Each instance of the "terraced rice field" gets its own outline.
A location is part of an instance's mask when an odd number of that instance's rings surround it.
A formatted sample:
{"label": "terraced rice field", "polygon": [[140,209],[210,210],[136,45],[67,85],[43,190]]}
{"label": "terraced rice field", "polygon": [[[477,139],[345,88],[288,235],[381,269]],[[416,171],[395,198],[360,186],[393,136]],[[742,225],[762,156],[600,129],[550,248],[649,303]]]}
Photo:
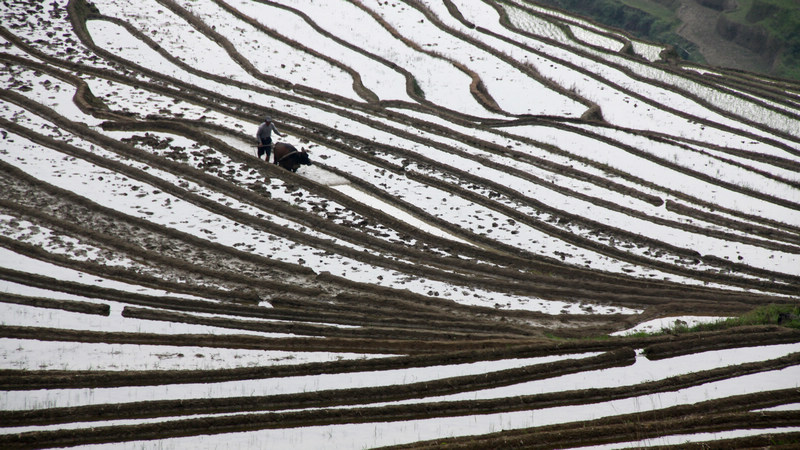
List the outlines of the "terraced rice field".
{"label": "terraced rice field", "polygon": [[[11,0],[0,7],[0,447],[175,448],[544,448],[796,446],[800,439],[800,331],[775,325],[684,334],[630,335],[626,331],[717,320],[771,304],[796,305],[800,296],[800,84],[679,62],[665,49],[524,0],[53,0]],[[255,130],[265,115],[272,116],[287,142],[310,153],[313,164],[292,173],[255,157]]]}

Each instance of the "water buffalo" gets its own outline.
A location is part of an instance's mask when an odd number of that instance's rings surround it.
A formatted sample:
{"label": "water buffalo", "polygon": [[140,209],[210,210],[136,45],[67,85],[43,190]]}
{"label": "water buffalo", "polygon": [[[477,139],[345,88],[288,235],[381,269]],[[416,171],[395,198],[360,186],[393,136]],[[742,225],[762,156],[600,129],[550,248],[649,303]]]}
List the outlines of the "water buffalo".
{"label": "water buffalo", "polygon": [[308,154],[305,150],[299,151],[296,148],[289,144],[279,142],[274,145],[273,152],[274,164],[278,165],[295,173],[300,166],[301,165],[311,165],[311,164]]}

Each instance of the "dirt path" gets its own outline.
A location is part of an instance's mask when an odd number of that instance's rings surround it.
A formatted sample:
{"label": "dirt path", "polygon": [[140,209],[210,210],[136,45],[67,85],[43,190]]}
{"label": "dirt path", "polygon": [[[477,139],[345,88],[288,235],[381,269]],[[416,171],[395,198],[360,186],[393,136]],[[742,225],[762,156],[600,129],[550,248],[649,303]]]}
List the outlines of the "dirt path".
{"label": "dirt path", "polygon": [[716,25],[721,12],[717,10],[701,5],[695,0],[681,0],[681,5],[677,12],[678,17],[683,23],[678,30],[678,34],[698,45],[700,52],[705,58],[709,65],[726,67],[764,73],[768,73],[770,69],[770,62],[767,57],[747,49],[723,38],[716,31]]}

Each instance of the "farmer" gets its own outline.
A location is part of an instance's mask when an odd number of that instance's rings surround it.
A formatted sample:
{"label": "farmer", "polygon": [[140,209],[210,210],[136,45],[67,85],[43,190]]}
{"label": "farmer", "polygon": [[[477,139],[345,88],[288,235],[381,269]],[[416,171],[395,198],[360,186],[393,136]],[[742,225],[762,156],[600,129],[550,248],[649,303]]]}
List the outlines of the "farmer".
{"label": "farmer", "polygon": [[272,148],[272,143],[271,134],[273,130],[279,137],[285,137],[286,135],[279,132],[272,121],[271,116],[266,116],[264,121],[258,128],[256,136],[258,141],[258,156],[260,160],[262,155],[266,153],[266,160],[269,161]]}

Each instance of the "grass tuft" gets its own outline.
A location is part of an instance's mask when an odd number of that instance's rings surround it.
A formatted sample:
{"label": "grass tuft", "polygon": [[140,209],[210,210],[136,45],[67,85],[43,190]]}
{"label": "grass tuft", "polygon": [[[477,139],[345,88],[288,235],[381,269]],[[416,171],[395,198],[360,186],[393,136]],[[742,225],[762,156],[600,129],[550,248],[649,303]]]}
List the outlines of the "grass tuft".
{"label": "grass tuft", "polygon": [[425,94],[424,92],[418,83],[416,79],[417,78],[412,78],[412,86],[414,93],[418,96],[423,99],[425,98]]}
{"label": "grass tuft", "polygon": [[676,323],[673,327],[667,328],[657,332],[642,332],[632,334],[626,337],[643,337],[670,334],[682,334],[706,331],[717,331],[746,326],[769,325],[778,325],[789,328],[800,329],[800,304],[772,304],[757,308],[740,316],[709,323],[702,323],[690,327],[685,324]]}

